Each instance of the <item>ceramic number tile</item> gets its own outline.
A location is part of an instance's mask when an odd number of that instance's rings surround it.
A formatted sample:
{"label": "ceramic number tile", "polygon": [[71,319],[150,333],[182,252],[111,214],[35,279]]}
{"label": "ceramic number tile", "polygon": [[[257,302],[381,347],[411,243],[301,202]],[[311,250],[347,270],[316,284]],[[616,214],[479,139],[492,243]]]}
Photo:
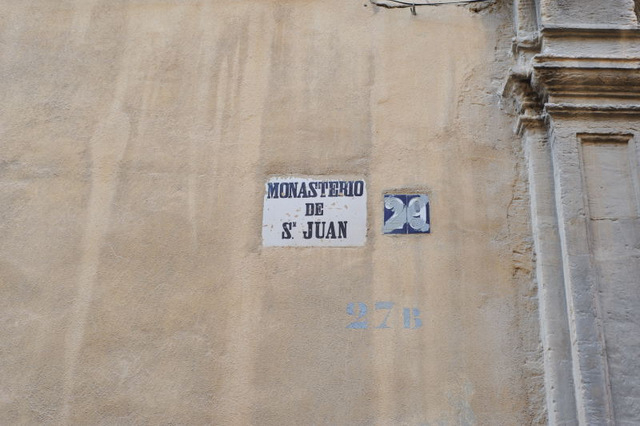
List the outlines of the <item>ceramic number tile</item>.
{"label": "ceramic number tile", "polygon": [[384,197],[384,217],[383,234],[415,234],[430,233],[429,197],[425,194],[386,194]]}

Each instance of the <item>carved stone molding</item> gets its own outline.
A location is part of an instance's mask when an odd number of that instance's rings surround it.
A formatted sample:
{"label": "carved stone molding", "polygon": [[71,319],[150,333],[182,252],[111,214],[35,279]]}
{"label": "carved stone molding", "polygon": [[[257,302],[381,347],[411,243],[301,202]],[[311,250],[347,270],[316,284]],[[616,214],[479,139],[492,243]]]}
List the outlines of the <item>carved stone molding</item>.
{"label": "carved stone molding", "polygon": [[640,105],[622,105],[608,104],[604,105],[600,104],[582,104],[578,105],[569,103],[547,103],[544,108],[545,115],[551,115],[561,117],[582,117],[586,118],[596,116],[609,118],[620,117],[627,117],[640,116]]}
{"label": "carved stone molding", "polygon": [[557,57],[537,55],[534,59],[534,84],[543,94],[544,98],[563,97],[579,97],[616,98],[627,99],[640,96],[640,59],[626,59]]}
{"label": "carved stone molding", "polygon": [[[559,103],[568,103],[597,105],[601,103],[608,110],[607,104],[620,103],[635,105],[640,97],[640,28],[588,27],[578,27],[570,28],[548,27],[541,30],[541,51],[532,58],[532,84],[534,88],[546,102]],[[585,98],[598,99],[592,100],[585,102]]]}
{"label": "carved stone molding", "polygon": [[[598,275],[601,265],[590,242],[596,227],[602,240],[600,250],[617,248],[599,222],[594,225],[585,214],[588,199],[596,203],[610,192],[586,194],[585,179],[599,179],[602,173],[609,173],[602,183],[617,188],[616,173],[632,187],[630,183],[640,161],[640,148],[636,140],[640,131],[640,29],[634,26],[546,26],[534,31],[531,27],[531,16],[525,16],[528,31],[521,30],[522,24],[517,22],[513,46],[514,64],[504,87],[503,95],[511,101],[518,116],[516,130],[522,139],[529,172],[533,237],[536,249],[542,343],[545,349],[545,381],[549,424],[593,424],[614,425],[618,419],[621,423],[636,424],[640,419],[635,403],[630,403],[626,383],[640,383],[640,374],[624,370],[634,363],[634,353],[627,339],[620,343],[615,331],[622,323],[600,307],[602,303],[619,304],[616,291],[633,273],[622,278],[614,274]],[[516,2],[516,18],[521,20],[520,8],[531,14],[531,2]],[[624,148],[628,151],[629,165],[620,159]],[[603,167],[612,158],[616,160],[615,167]],[[613,354],[613,371],[609,366],[610,349]],[[582,156],[585,146],[590,149],[588,158]],[[634,235],[634,227],[626,224],[627,232]],[[590,143],[604,144],[594,148]]]}
{"label": "carved stone molding", "polygon": [[516,133],[521,135],[525,128],[544,126],[543,109],[543,104],[538,94],[534,89],[531,83],[531,76],[525,73],[512,71],[509,76],[503,90],[503,96],[513,101],[514,109],[518,115],[518,119],[516,125]]}

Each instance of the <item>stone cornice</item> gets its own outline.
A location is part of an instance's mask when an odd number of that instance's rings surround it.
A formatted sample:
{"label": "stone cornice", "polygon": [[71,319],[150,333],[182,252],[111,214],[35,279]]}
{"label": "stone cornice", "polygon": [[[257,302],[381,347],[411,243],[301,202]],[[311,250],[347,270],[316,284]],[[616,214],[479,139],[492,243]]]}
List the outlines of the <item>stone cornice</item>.
{"label": "stone cornice", "polygon": [[605,58],[583,57],[565,57],[536,55],[533,60],[533,84],[544,93],[545,97],[561,96],[621,98],[623,99],[636,98],[640,99],[640,58]]}
{"label": "stone cornice", "polygon": [[589,116],[594,117],[621,117],[640,116],[640,105],[618,105],[586,104],[562,103],[546,103],[543,111],[548,115],[559,117],[585,117]]}
{"label": "stone cornice", "polygon": [[514,54],[516,62],[504,87],[503,95],[514,100],[515,109],[519,116],[517,129],[520,133],[524,128],[537,127],[547,116],[564,117],[590,116],[628,117],[640,115],[640,28],[631,27],[592,26],[551,27],[541,28],[538,38],[535,34],[528,38],[514,40]]}
{"label": "stone cornice", "polygon": [[531,75],[523,71],[512,70],[503,89],[503,97],[513,100],[514,108],[518,115],[518,117],[515,130],[517,134],[521,134],[526,129],[536,127],[541,127],[543,123],[542,108],[543,106],[537,94],[533,89],[530,81]]}
{"label": "stone cornice", "polygon": [[640,39],[640,28],[633,26],[622,27],[618,26],[596,26],[592,25],[586,26],[574,26],[569,27],[557,26],[545,26],[540,30],[542,37],[578,37],[584,40],[586,38],[614,38],[618,39],[622,38],[629,39]]}
{"label": "stone cornice", "polygon": [[576,104],[588,103],[594,105],[602,103],[603,107],[610,104],[640,105],[640,28],[634,27],[588,26],[574,26],[570,27],[545,27],[540,30],[541,38],[541,51],[530,60],[532,76],[531,81],[534,88],[545,102],[561,104],[567,103]]}

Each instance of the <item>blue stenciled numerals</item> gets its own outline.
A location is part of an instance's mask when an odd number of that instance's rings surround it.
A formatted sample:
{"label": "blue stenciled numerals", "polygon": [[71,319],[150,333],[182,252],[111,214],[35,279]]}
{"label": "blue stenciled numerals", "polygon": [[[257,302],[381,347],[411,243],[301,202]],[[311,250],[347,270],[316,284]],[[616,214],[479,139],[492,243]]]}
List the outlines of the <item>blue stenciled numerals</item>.
{"label": "blue stenciled numerals", "polygon": [[[393,320],[392,315],[394,302],[384,301],[374,303],[374,311],[371,316],[373,321],[372,328],[379,329],[383,329],[392,328],[392,324]],[[360,302],[352,303],[347,304],[346,311],[347,314],[355,317],[355,321],[348,324],[345,328],[352,329],[365,329],[369,328],[369,324],[367,316],[368,312],[367,304]],[[417,308],[402,308],[402,320],[404,329],[416,329],[422,327],[422,321],[420,317],[420,310]]]}
{"label": "blue stenciled numerals", "polygon": [[[420,313],[419,309],[415,308],[409,309],[411,308],[403,308],[403,316],[404,328],[410,329],[412,328],[414,329],[422,327],[422,321],[420,318]],[[413,326],[411,325],[413,320]]]}
{"label": "blue stenciled numerals", "polygon": [[349,303],[347,306],[347,315],[357,315],[357,321],[352,322],[346,327],[353,329],[365,329],[368,327],[368,323],[366,319],[360,320],[365,317],[367,313],[367,308],[366,304],[362,303]]}

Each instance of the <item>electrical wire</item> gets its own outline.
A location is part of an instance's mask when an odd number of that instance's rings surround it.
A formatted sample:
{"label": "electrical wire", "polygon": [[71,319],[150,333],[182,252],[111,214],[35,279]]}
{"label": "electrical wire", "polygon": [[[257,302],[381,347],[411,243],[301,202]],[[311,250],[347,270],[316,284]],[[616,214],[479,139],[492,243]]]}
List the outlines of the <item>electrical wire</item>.
{"label": "electrical wire", "polygon": [[473,3],[486,1],[488,0],[458,0],[446,2],[426,3],[418,3],[408,2],[400,0],[386,0],[395,3],[404,5],[408,7],[427,6],[437,6],[451,4],[460,4]]}

